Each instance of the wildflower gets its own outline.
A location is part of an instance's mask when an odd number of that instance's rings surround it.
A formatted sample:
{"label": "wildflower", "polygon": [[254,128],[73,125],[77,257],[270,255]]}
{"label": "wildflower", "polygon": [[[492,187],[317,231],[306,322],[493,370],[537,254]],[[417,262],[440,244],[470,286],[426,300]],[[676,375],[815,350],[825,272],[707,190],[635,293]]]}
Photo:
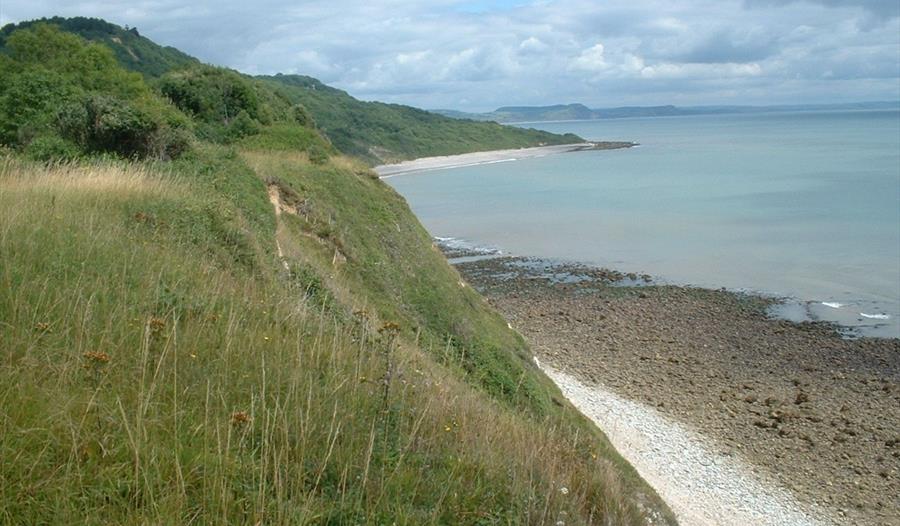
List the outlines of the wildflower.
{"label": "wildflower", "polygon": [[449,426],[445,426],[445,431],[447,432],[451,431],[451,426],[447,425]]}
{"label": "wildflower", "polygon": [[387,322],[377,331],[380,333],[385,333],[390,336],[394,336],[400,332],[400,327],[398,323],[392,322]]}
{"label": "wildflower", "polygon": [[265,336],[263,337],[264,341],[268,341],[271,339],[267,336]]}
{"label": "wildflower", "polygon": [[247,412],[243,411],[236,411],[231,416],[231,424],[234,426],[238,426],[250,423],[251,419]]}
{"label": "wildflower", "polygon": [[151,317],[148,321],[148,326],[153,333],[157,333],[161,331],[165,328],[166,323],[164,319],[159,318],[155,317]]}
{"label": "wildflower", "polygon": [[566,495],[570,492],[569,491],[567,487],[561,487],[560,490],[559,490],[562,495]]}
{"label": "wildflower", "polygon": [[91,351],[83,353],[83,357],[91,363],[98,366],[104,365],[110,361],[110,357],[107,353],[98,351]]}

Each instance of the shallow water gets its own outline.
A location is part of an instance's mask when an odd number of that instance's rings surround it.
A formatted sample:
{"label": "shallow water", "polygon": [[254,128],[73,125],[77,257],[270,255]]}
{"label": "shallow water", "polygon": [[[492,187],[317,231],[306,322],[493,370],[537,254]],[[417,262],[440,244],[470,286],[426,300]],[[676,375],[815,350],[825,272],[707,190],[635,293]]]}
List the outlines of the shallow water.
{"label": "shallow water", "polygon": [[511,162],[410,174],[388,180],[406,198],[432,235],[459,238],[517,254],[589,262],[621,270],[647,272],[670,282],[765,292],[795,298],[801,308],[784,310],[786,315],[839,322],[867,335],[900,338],[900,111],[867,111],[753,114],[542,123],[533,126],[557,132],[573,132],[592,140],[634,140],[642,145],[626,150],[579,152]]}

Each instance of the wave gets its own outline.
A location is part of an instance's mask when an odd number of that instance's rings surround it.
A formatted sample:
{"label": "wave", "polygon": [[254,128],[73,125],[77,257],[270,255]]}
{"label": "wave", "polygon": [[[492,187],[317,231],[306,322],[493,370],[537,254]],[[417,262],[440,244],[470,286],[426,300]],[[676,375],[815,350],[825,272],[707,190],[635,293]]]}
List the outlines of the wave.
{"label": "wave", "polygon": [[435,236],[434,238],[438,245],[445,249],[464,251],[482,255],[502,255],[503,253],[499,248],[487,246],[478,245],[463,239],[452,237],[447,237]]}
{"label": "wave", "polygon": [[860,313],[860,316],[870,319],[886,320],[890,319],[890,315],[884,314],[874,314]]}
{"label": "wave", "polygon": [[821,302],[822,305],[832,308],[837,309],[841,308],[847,305],[847,304],[836,302]]}

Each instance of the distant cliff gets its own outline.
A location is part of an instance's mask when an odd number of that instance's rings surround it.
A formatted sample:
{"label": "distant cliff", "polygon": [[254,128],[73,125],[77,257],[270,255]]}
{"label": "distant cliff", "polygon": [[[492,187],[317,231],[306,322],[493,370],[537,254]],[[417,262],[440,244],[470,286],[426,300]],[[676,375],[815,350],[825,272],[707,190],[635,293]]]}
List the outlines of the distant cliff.
{"label": "distant cliff", "polygon": [[587,120],[638,117],[658,117],[692,115],[772,112],[860,110],[900,109],[900,101],[880,101],[836,104],[751,106],[731,105],[679,107],[671,105],[657,106],[633,106],[593,109],[581,104],[554,105],[548,106],[520,106],[502,107],[488,113],[468,113],[455,110],[431,110],[436,113],[453,118],[486,121],[494,121],[500,123],[513,123],[576,120]]}

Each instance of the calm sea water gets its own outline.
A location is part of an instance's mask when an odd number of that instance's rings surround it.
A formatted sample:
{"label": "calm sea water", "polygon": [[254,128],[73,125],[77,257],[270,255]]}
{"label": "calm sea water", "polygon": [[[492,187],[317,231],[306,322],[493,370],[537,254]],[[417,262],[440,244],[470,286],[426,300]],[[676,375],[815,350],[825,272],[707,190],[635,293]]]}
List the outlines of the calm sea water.
{"label": "calm sea water", "polygon": [[592,140],[633,140],[641,146],[626,150],[581,152],[486,165],[416,173],[389,179],[434,236],[460,238],[476,245],[492,246],[514,254],[580,261],[628,271],[648,272],[668,282],[764,292],[794,298],[779,314],[799,319],[809,318],[835,321],[870,335],[900,338],[900,111],[869,111],[865,112],[816,112],[622,119],[601,121],[545,123],[530,125],[555,132],[573,132]]}

